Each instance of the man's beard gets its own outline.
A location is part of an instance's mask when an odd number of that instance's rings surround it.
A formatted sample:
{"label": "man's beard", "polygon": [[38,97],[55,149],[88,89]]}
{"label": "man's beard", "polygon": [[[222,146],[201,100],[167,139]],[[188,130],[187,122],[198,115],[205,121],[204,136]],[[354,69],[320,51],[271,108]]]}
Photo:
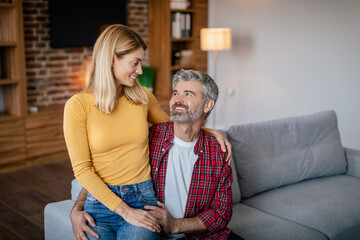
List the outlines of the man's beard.
{"label": "man's beard", "polygon": [[[194,112],[190,111],[188,105],[178,104],[175,103],[170,109],[170,117],[171,121],[176,122],[183,123],[190,122],[194,122],[196,121],[202,116],[204,108],[205,103],[204,101],[200,107],[199,107],[197,111]],[[181,113],[177,112],[174,111],[176,107],[181,107],[185,109],[185,113]]]}

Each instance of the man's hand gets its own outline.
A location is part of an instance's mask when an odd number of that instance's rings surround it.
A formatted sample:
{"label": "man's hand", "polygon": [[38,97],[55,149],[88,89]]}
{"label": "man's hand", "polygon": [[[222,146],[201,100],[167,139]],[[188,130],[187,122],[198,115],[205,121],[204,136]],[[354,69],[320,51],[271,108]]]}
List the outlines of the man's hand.
{"label": "man's hand", "polygon": [[87,212],[80,210],[77,208],[73,208],[70,215],[72,226],[73,228],[73,232],[75,240],[88,240],[88,239],[85,233],[86,232],[96,238],[99,238],[99,235],[90,228],[87,224],[88,223],[93,227],[97,226],[96,225],[94,219]]}
{"label": "man's hand", "polygon": [[166,207],[165,204],[162,203],[158,201],[157,203],[159,207],[153,206],[148,206],[150,205],[145,206],[145,209],[150,211],[148,212],[155,217],[159,222],[161,226],[163,231],[166,233],[177,233],[176,223],[175,219],[171,216]]}
{"label": "man's hand", "polygon": [[227,162],[229,166],[231,166],[232,152],[232,148],[231,143],[227,140],[225,136],[223,135],[218,131],[213,129],[209,129],[209,133],[214,137],[215,137],[218,142],[220,145],[223,152],[228,152],[227,156],[226,161]]}

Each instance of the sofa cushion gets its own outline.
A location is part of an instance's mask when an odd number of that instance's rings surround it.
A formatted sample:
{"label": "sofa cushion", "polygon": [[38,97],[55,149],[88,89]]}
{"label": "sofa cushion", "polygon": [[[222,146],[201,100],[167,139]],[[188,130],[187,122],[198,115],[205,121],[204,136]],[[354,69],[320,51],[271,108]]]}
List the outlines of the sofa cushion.
{"label": "sofa cushion", "polygon": [[314,179],[276,189],[259,194],[249,199],[243,201],[243,203],[251,207],[258,209],[267,213],[299,224],[319,231],[327,235],[331,239],[360,239],[360,178],[344,175],[327,177]]}
{"label": "sofa cushion", "polygon": [[328,238],[322,233],[313,229],[301,225],[272,215],[240,203],[233,205],[233,212],[231,220],[227,226],[244,239],[263,240],[328,240]]}
{"label": "sofa cushion", "polygon": [[303,116],[270,121],[259,123],[239,125],[231,127],[227,132],[227,136],[233,147],[233,156],[237,171],[240,187],[242,197],[247,198],[259,193],[267,190],[313,178],[342,174],[346,172],[346,163],[344,151],[340,139],[340,135],[337,126],[337,121],[335,113],[331,111]]}

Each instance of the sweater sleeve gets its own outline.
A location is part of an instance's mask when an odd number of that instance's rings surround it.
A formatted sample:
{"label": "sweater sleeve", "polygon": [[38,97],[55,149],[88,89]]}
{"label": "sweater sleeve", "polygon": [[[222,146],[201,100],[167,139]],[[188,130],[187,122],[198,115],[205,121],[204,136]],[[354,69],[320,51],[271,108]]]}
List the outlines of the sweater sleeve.
{"label": "sweater sleeve", "polygon": [[148,122],[154,124],[170,121],[170,119],[169,117],[160,106],[160,105],[156,98],[151,91],[144,87],[144,91],[145,91],[149,99],[148,110]]}
{"label": "sweater sleeve", "polygon": [[87,129],[87,119],[90,106],[78,95],[76,95],[68,100],[65,105],[64,114],[64,136],[71,162],[75,177],[84,188],[98,200],[111,210],[114,211],[116,208],[122,201],[119,197],[114,194],[96,173],[92,170],[92,162]]}

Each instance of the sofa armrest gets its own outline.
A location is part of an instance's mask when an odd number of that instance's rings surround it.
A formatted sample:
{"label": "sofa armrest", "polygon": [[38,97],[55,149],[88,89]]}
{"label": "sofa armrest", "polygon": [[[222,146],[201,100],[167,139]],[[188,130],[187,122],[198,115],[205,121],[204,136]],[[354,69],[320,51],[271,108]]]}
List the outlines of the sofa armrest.
{"label": "sofa armrest", "polygon": [[344,148],[347,161],[347,170],[346,175],[348,175],[360,178],[360,150],[357,150],[348,148]]}
{"label": "sofa armrest", "polygon": [[73,206],[75,202],[71,200],[63,200],[65,201],[56,202],[47,204],[44,210],[44,228],[45,240],[72,240],[74,239],[70,217],[70,213]]}
{"label": "sofa armrest", "polygon": [[76,201],[83,187],[82,186],[76,179],[73,179],[71,185],[71,200]]}

